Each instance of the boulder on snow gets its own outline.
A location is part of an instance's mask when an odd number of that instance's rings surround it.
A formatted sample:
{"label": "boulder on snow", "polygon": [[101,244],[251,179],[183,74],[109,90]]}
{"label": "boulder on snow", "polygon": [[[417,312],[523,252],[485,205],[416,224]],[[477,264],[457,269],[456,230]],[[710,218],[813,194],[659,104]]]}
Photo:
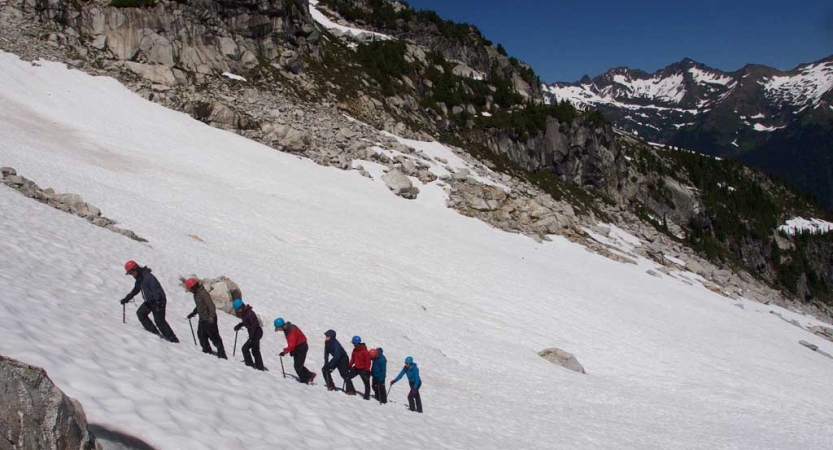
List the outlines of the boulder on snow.
{"label": "boulder on snow", "polygon": [[408,199],[416,199],[419,192],[418,188],[414,187],[410,179],[398,169],[394,169],[382,176],[383,181],[385,182],[389,189],[399,196]]}
{"label": "boulder on snow", "polygon": [[66,396],[51,380],[44,369],[28,365],[0,355],[0,434],[2,441],[0,448],[7,449],[65,449],[92,450],[99,449],[96,439],[88,429],[86,416],[80,403]]}
{"label": "boulder on snow", "polygon": [[583,374],[587,374],[586,373],[583,367],[572,354],[557,348],[548,348],[539,352],[538,355],[552,363]]}

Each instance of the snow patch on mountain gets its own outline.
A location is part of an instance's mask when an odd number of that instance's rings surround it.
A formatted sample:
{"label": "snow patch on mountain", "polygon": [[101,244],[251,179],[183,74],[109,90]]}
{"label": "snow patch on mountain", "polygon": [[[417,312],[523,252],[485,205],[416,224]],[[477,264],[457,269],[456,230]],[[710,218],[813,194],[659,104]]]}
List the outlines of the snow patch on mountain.
{"label": "snow patch on mountain", "polygon": [[335,29],[351,35],[355,37],[362,35],[371,35],[382,40],[389,40],[393,39],[392,37],[384,34],[372,31],[341,25],[333,21],[317,8],[318,0],[309,0],[309,7],[313,20],[322,26],[327,29]]}
{"label": "snow patch on mountain", "polygon": [[816,234],[825,234],[833,231],[833,223],[818,218],[805,219],[801,217],[797,217],[789,220],[783,225],[778,228],[778,230],[790,235],[794,235],[801,232],[808,232]]}
{"label": "snow patch on mountain", "polygon": [[628,97],[663,101],[669,103],[680,103],[685,95],[684,77],[681,73],[666,77],[655,77],[647,79],[631,79],[628,75],[616,74],[613,78],[614,82],[624,87],[626,90],[623,94]]}
{"label": "snow patch on mountain", "polygon": [[801,69],[797,75],[775,76],[760,82],[763,86],[768,97],[780,102],[800,106],[816,106],[824,95],[833,89],[833,61],[828,61],[807,66]]}
{"label": "snow patch on mountain", "polygon": [[[756,123],[752,126],[755,131],[762,132],[769,132],[776,131],[776,130],[784,128],[783,126],[781,127],[771,126],[767,126],[760,123]],[[744,122],[747,123],[748,125],[748,122]]]}
{"label": "snow patch on mountain", "polygon": [[702,70],[696,67],[691,67],[688,71],[696,83],[701,84],[713,84],[725,86],[732,82],[732,78],[728,76]]}

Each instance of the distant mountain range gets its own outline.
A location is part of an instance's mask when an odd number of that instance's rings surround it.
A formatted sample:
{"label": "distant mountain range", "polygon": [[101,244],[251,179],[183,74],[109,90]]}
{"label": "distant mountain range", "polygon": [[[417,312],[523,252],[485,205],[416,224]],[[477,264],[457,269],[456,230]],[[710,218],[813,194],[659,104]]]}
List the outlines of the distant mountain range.
{"label": "distant mountain range", "polygon": [[578,107],[600,109],[618,128],[637,134],[649,141],[687,148],[716,156],[728,156],[778,175],[806,192],[814,194],[825,208],[833,210],[833,56],[816,62],[801,65],[790,71],[782,71],[766,66],[750,64],[735,72],[723,72],[687,58],[652,74],[624,67],[614,68],[592,79],[586,76],[576,83],[555,83],[544,86],[545,98],[550,102],[568,100]]}

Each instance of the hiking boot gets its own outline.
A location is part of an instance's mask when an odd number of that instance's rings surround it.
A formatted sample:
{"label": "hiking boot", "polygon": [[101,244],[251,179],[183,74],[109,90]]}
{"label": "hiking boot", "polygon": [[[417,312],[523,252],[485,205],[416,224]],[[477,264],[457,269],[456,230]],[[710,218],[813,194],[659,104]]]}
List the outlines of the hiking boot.
{"label": "hiking boot", "polygon": [[309,379],[308,379],[306,383],[309,385],[313,385],[314,384],[313,382],[316,376],[316,373],[311,373],[311,375]]}
{"label": "hiking boot", "polygon": [[328,391],[334,391],[337,389],[333,386],[327,386]]}
{"label": "hiking boot", "polygon": [[345,393],[349,396],[353,396],[357,395],[355,390],[350,390],[352,391],[348,391]]}

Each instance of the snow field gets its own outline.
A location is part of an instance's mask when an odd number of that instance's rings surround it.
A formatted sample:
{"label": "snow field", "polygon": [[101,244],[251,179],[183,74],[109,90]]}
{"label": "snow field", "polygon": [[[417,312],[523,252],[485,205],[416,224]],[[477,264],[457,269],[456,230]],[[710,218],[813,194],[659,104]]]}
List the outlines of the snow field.
{"label": "snow field", "polygon": [[335,22],[330,19],[315,6],[319,5],[317,0],[309,0],[309,7],[313,20],[322,26],[327,29],[336,29],[354,36],[358,36],[362,34],[369,34],[380,40],[388,40],[392,39],[390,36],[380,33],[341,25]]}
{"label": "snow field", "polygon": [[[45,367],[57,385],[82,402],[92,422],[137,435],[161,449],[291,448],[415,448],[750,449],[829,448],[833,361],[797,345],[805,339],[831,354],[833,345],[768,313],[771,308],[806,325],[816,321],[759,303],[733,301],[665,276],[659,280],[644,273],[650,264],[642,259],[637,266],[612,262],[560,238],[541,244],[522,236],[502,232],[443,207],[442,189],[428,185],[415,202],[394,197],[377,177],[375,181],[278,152],[140,99],[112,79],[93,77],[51,62],[36,67],[0,52],[0,150],[0,164],[59,192],[74,192],[150,242],[140,244],[33,201],[0,185],[0,286],[0,353]],[[383,406],[324,390],[281,379],[276,354],[285,346],[284,337],[267,327],[261,349],[270,372],[258,373],[235,361],[218,361],[193,349],[186,317],[194,301],[177,287],[177,276],[193,272],[203,276],[228,275],[241,285],[245,301],[266,317],[281,316],[301,327],[311,343],[307,367],[320,373],[324,330],[333,327],[344,345],[354,333],[386,351],[390,381],[410,353],[420,366],[426,415],[404,411],[405,386],[397,384],[390,399],[400,403]],[[143,332],[128,305],[128,324],[122,325],[119,299],[133,286],[121,267],[128,258],[152,267],[169,295],[168,320],[183,343],[171,345]],[[579,375],[544,361],[535,353],[553,345],[575,354],[589,374]],[[220,328],[227,349],[232,347],[235,320],[221,313]],[[612,230],[614,245],[640,245],[623,232]]]}

